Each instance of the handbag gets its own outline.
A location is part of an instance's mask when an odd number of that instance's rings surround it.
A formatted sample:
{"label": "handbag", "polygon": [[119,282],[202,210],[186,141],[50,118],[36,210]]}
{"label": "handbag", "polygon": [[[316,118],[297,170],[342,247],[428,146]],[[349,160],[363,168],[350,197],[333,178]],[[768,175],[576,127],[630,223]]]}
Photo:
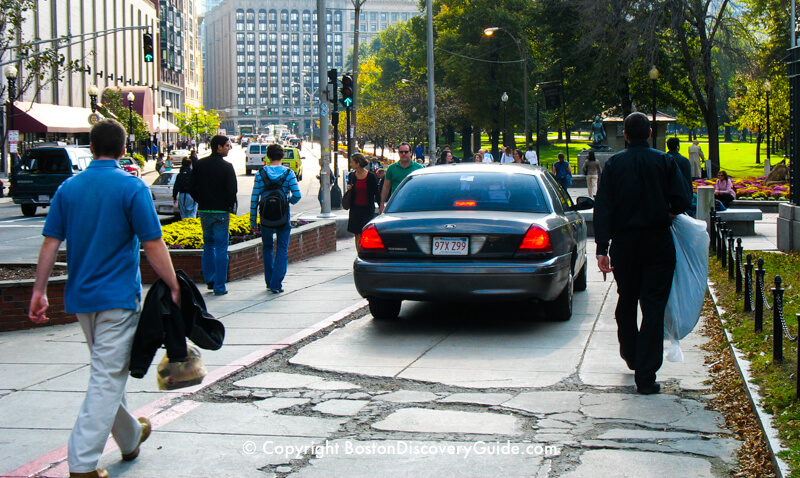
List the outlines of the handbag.
{"label": "handbag", "polygon": [[352,194],[353,190],[352,189],[348,189],[344,194],[342,198],[341,205],[342,203],[342,208],[346,210],[349,210],[352,204]]}

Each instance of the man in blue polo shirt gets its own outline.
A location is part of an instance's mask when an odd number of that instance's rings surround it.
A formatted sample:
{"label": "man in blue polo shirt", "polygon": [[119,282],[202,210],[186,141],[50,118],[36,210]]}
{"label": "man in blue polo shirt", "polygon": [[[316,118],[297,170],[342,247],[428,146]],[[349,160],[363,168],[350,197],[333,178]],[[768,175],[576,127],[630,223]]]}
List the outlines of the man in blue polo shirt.
{"label": "man in blue polo shirt", "polygon": [[150,422],[145,418],[134,419],[125,407],[125,388],[132,345],[141,310],[141,285],[139,265],[140,242],[152,267],[170,288],[173,301],[180,307],[179,287],[147,184],[126,172],[116,162],[125,152],[126,131],[120,123],[111,118],[95,123],[90,133],[90,146],[95,157],[87,169],[62,183],[53,198],[43,231],[44,239],[40,252],[36,279],[31,300],[29,318],[36,323],[47,323],[47,283],[62,241],[67,240],[68,277],[64,293],[66,313],[76,313],[86,338],[91,358],[90,377],[86,395],[68,443],[68,460],[71,477],[107,477],[108,473],[97,465],[111,430],[125,461],[138,457],[140,444],[150,435]]}

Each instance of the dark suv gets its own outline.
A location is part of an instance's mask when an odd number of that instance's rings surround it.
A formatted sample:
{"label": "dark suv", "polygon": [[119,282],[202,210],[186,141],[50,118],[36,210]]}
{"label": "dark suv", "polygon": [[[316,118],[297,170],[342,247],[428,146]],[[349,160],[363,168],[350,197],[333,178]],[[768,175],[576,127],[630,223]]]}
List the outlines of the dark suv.
{"label": "dark suv", "polygon": [[92,153],[88,148],[73,146],[55,146],[34,148],[26,150],[17,169],[12,172],[10,180],[10,194],[15,204],[20,204],[23,216],[34,216],[38,207],[48,207],[53,196],[60,185],[63,181],[87,168],[92,159]]}

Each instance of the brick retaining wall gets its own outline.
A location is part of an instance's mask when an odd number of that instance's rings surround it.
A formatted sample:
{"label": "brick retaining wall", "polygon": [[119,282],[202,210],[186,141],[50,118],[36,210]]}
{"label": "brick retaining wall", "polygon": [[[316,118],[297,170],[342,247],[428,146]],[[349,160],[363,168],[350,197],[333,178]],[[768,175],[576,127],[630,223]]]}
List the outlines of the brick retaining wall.
{"label": "brick retaining wall", "polygon": [[[336,250],[336,225],[334,221],[327,220],[312,222],[292,229],[288,254],[290,263],[315,257]],[[14,281],[0,281],[0,331],[25,329],[36,327],[27,317],[34,279]],[[263,274],[262,243],[261,238],[229,246],[229,254],[228,281],[235,281],[257,274]],[[68,323],[77,321],[76,315],[65,313],[63,300],[66,276],[49,279],[48,287],[48,297],[50,304],[47,315],[51,320],[47,325]],[[190,250],[170,249],[170,254],[175,269],[182,269],[197,283],[203,283],[201,266],[202,250]],[[140,264],[143,284],[152,284],[157,277],[142,251]],[[65,261],[66,252],[62,249],[58,256],[58,261]]]}

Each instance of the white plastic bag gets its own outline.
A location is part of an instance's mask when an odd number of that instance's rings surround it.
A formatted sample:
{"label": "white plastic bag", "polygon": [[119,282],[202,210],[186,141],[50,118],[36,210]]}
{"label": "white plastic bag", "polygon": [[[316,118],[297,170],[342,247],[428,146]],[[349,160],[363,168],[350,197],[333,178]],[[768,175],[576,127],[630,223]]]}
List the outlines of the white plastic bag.
{"label": "white plastic bag", "polygon": [[692,331],[699,319],[706,293],[708,276],[708,256],[709,238],[706,228],[706,223],[682,214],[674,219],[671,228],[676,251],[676,266],[670,295],[665,312],[664,321],[665,339],[672,341],[667,353],[667,360],[675,362],[683,362],[683,355],[678,342]]}

